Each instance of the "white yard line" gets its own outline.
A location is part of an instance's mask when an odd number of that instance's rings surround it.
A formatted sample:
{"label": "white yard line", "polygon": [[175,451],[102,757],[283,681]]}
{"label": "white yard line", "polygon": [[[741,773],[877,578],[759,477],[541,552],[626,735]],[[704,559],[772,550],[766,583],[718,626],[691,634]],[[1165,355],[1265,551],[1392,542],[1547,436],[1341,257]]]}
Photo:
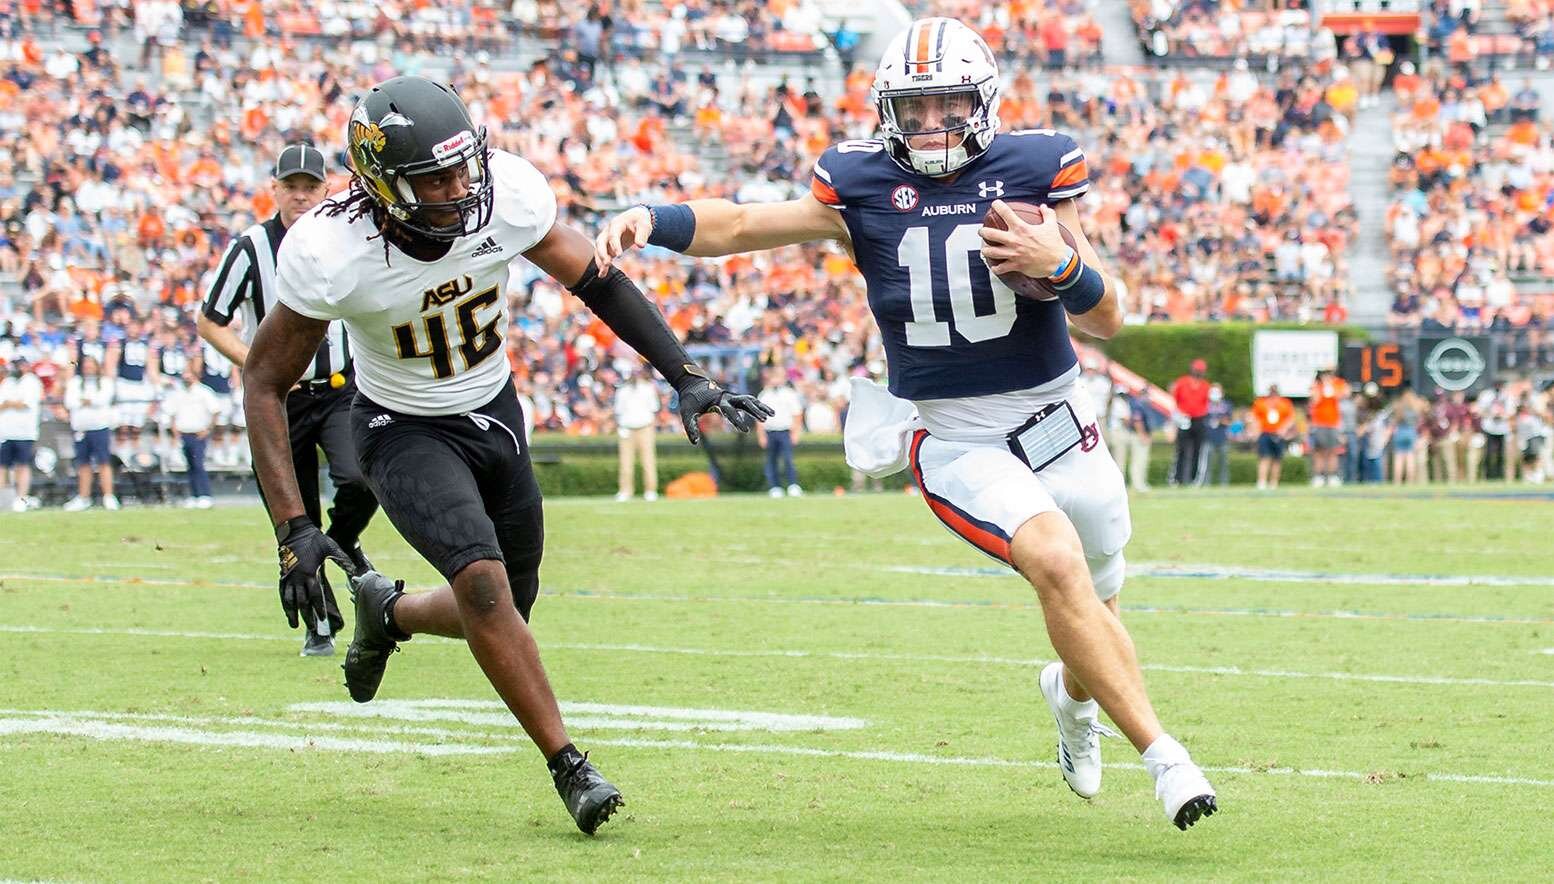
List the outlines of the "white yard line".
{"label": "white yard line", "polygon": [[[718,709],[628,705],[561,701],[559,705],[570,727],[590,729],[688,731],[732,731],[811,732],[861,729],[868,723],[860,718]],[[474,725],[516,726],[515,720],[502,702],[493,700],[380,700],[370,704],[339,702],[316,702],[292,704],[288,711],[318,713],[335,717],[411,721],[450,721]]]}
{"label": "white yard line", "polygon": [[489,746],[462,744],[433,744],[318,736],[287,735],[249,731],[211,731],[172,727],[131,725],[57,716],[32,719],[0,719],[0,735],[48,734],[83,737],[105,741],[128,741],[185,744],[189,745],[281,749],[292,751],[318,750],[339,752],[402,753],[437,755],[505,754],[519,751],[520,746]]}
{"label": "white yard line", "polygon": [[[290,722],[239,717],[230,719],[51,710],[0,710],[0,734],[53,734],[107,741],[130,741],[244,748],[442,755],[502,754],[530,750],[526,741],[510,732],[504,733],[373,726],[364,723],[348,728],[366,733],[395,734],[432,732],[470,740],[496,741],[504,746],[473,743],[416,743],[392,740],[262,733],[253,731],[209,731],[185,727],[155,726],[115,723],[128,720],[167,722],[287,726],[300,729],[344,729],[327,723]],[[1048,769],[1058,766],[1054,762],[990,757],[969,757],[877,750],[842,750],[771,744],[708,743],[691,740],[624,737],[589,737],[587,745],[683,751],[813,757],[916,765]],[[1426,771],[1409,773],[1406,778],[1449,783],[1554,788],[1554,779]],[[1375,774],[1369,772],[1281,767],[1205,766],[1209,773],[1254,774],[1363,781]],[[1107,762],[1108,769],[1143,772],[1143,765],[1134,762]]]}
{"label": "white yard line", "polygon": [[[949,655],[792,649],[766,649],[742,650],[660,646],[631,643],[595,643],[545,642],[542,647],[563,650],[695,656],[722,658],[829,659],[859,661],[950,663],[964,665],[1039,668],[1052,660],[1042,658],[1019,658],[982,655]],[[1554,680],[1512,679],[1508,680],[1440,675],[1408,675],[1355,672],[1309,672],[1281,669],[1250,669],[1233,666],[1201,666],[1152,663],[1141,666],[1145,671],[1279,679],[1320,679],[1340,681],[1449,686],[1554,688]],[[106,635],[269,641],[296,643],[296,637],[264,634],[189,632],[162,630],[93,628],[89,627],[57,628],[0,624],[0,633]],[[424,636],[416,643],[459,645],[460,641]]]}

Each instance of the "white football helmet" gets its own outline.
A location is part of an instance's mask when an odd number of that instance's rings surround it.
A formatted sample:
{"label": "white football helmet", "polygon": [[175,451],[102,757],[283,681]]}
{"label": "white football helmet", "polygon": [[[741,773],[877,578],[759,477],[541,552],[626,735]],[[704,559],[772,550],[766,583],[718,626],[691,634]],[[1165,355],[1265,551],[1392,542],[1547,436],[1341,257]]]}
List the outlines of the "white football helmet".
{"label": "white football helmet", "polygon": [[[891,41],[879,65],[873,85],[873,96],[880,118],[881,133],[892,158],[906,170],[932,177],[949,175],[971,162],[988,148],[999,127],[997,111],[1001,90],[998,68],[989,47],[974,30],[955,19],[938,17],[919,19]],[[915,149],[908,140],[944,134],[944,145]]]}

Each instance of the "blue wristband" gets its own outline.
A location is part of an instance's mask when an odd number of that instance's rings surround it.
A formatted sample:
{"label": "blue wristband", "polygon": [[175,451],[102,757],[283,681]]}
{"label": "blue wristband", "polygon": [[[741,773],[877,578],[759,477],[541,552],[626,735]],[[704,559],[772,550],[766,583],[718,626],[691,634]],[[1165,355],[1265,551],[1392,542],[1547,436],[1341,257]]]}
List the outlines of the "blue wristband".
{"label": "blue wristband", "polygon": [[652,230],[648,238],[648,244],[663,247],[678,252],[685,252],[690,246],[694,238],[696,223],[695,214],[689,206],[682,204],[668,204],[647,207],[652,223]]}
{"label": "blue wristband", "polygon": [[1072,315],[1080,315],[1094,308],[1103,299],[1105,292],[1105,280],[1099,272],[1085,263],[1076,255],[1075,259],[1078,263],[1078,269],[1062,284],[1053,286],[1066,311]]}

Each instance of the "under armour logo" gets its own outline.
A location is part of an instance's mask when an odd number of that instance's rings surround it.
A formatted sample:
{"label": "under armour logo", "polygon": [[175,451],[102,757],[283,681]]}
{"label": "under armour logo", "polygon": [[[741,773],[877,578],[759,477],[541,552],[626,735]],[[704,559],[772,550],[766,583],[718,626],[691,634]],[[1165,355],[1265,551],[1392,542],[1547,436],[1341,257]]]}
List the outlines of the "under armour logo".
{"label": "under armour logo", "polygon": [[1001,198],[1004,194],[1004,182],[1000,180],[995,180],[990,182],[984,181],[978,183],[978,188],[980,197],[985,199],[990,197],[997,198]]}
{"label": "under armour logo", "polygon": [[393,418],[387,414],[380,414],[370,420],[368,425],[369,429],[376,429],[386,426],[392,422]]}

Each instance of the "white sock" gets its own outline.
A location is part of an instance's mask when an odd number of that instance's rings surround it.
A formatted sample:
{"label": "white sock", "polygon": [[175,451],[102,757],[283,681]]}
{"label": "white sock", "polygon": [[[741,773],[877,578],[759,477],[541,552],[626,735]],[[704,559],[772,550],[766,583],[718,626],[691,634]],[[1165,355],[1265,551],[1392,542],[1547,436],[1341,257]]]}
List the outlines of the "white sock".
{"label": "white sock", "polygon": [[1097,704],[1093,697],[1084,701],[1080,701],[1073,698],[1067,689],[1066,681],[1061,675],[1060,671],[1059,683],[1060,691],[1060,704],[1071,713],[1087,713],[1097,709]]}
{"label": "white sock", "polygon": [[1186,749],[1175,739],[1168,734],[1161,734],[1142,754],[1142,759],[1148,771],[1153,778],[1158,778],[1161,772],[1169,766],[1191,762],[1190,756]]}

